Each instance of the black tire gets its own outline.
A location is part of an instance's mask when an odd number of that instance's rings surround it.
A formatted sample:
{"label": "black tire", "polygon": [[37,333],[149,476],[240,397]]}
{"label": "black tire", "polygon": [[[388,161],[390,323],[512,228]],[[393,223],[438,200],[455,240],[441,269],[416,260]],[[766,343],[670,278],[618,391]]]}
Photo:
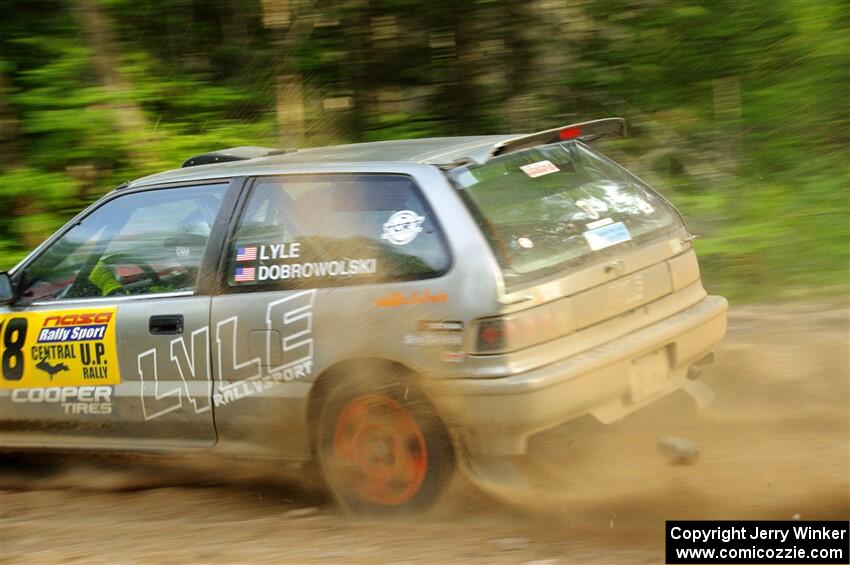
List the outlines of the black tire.
{"label": "black tire", "polygon": [[431,403],[411,381],[348,373],[337,379],[325,397],[320,413],[317,434],[317,457],[327,486],[342,507],[355,514],[384,515],[422,511],[434,504],[453,473],[455,462],[450,437]]}

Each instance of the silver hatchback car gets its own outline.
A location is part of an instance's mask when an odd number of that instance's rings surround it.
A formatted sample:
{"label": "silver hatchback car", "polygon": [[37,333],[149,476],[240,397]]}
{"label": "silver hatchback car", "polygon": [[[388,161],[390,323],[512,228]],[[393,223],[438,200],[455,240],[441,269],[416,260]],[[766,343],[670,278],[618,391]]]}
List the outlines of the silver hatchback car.
{"label": "silver hatchback car", "polygon": [[1,432],[3,449],[69,449],[196,453],[317,463],[328,486],[342,505],[356,512],[397,512],[425,507],[435,500],[456,466],[487,489],[513,479],[505,469],[526,451],[529,437],[587,413],[611,423],[675,390],[684,389],[704,405],[712,394],[697,376],[726,330],[726,300],[705,294],[688,233],[676,209],[638,178],[585,144],[600,135],[625,133],[625,121],[615,117],[530,134],[406,140],[289,151],[238,148],[192,157],[183,167],[124,184],[87,208],[0,279]]}

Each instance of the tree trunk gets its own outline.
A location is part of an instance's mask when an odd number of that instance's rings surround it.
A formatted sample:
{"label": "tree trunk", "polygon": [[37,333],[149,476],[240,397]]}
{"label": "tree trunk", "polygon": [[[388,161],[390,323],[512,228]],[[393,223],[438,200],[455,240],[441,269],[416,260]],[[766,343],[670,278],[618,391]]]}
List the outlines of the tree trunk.
{"label": "tree trunk", "polygon": [[277,77],[275,88],[279,146],[283,148],[296,148],[303,145],[305,132],[304,91],[303,79],[297,66],[295,47],[312,33],[315,17],[307,2],[286,0],[263,0],[263,26],[274,30],[276,37],[273,43],[276,49]]}
{"label": "tree trunk", "polygon": [[373,106],[369,93],[370,83],[370,61],[372,46],[369,30],[371,15],[369,0],[358,0],[351,3],[343,29],[345,34],[349,65],[346,70],[348,80],[352,91],[353,103],[353,110],[350,114],[349,134],[353,134],[355,140],[360,141],[367,131],[371,121]]}
{"label": "tree trunk", "polygon": [[20,131],[19,125],[13,109],[8,102],[11,89],[4,74],[0,71],[0,155],[3,155],[3,162],[0,166],[0,170],[20,163],[21,158],[17,141],[19,137]]}
{"label": "tree trunk", "polygon": [[149,168],[155,161],[155,152],[152,134],[149,130],[144,114],[140,106],[132,100],[133,85],[120,70],[120,52],[110,19],[101,9],[96,0],[72,0],[73,11],[84,31],[84,36],[92,52],[92,62],[100,84],[114,98],[108,105],[114,116],[116,126],[121,133],[131,138],[135,148],[129,158],[136,168]]}

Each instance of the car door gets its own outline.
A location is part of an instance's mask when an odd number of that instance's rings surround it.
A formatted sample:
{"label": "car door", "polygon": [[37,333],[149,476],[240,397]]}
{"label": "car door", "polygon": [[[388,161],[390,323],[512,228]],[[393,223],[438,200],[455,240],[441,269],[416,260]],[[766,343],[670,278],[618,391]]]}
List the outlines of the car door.
{"label": "car door", "polygon": [[[217,373],[212,390],[220,449],[238,452],[249,451],[293,458],[309,457],[309,435],[305,429],[308,396],[314,379],[336,361],[370,357],[390,348],[404,349],[402,335],[394,329],[396,313],[376,311],[375,300],[391,291],[415,292],[417,281],[441,276],[451,264],[447,246],[433,214],[412,177],[407,174],[365,173],[296,174],[255,178],[222,253],[219,290],[212,299],[213,344]],[[435,307],[448,307],[435,295]]]}
{"label": "car door", "polygon": [[0,371],[3,442],[8,445],[130,447],[206,446],[216,440],[211,404],[210,299],[199,286],[208,263],[214,264],[219,251],[207,247],[219,213],[227,215],[228,182],[115,192],[82,214],[12,274],[20,289],[20,299],[0,314]]}

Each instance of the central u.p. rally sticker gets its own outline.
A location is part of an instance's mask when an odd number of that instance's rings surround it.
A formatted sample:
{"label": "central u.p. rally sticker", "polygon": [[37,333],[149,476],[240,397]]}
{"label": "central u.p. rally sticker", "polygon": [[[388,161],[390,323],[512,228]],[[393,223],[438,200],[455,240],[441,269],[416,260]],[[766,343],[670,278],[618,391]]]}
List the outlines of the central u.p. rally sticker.
{"label": "central u.p. rally sticker", "polygon": [[120,380],[115,333],[116,307],[104,307],[91,309],[5,313],[0,316],[0,388],[31,388],[120,384]]}

